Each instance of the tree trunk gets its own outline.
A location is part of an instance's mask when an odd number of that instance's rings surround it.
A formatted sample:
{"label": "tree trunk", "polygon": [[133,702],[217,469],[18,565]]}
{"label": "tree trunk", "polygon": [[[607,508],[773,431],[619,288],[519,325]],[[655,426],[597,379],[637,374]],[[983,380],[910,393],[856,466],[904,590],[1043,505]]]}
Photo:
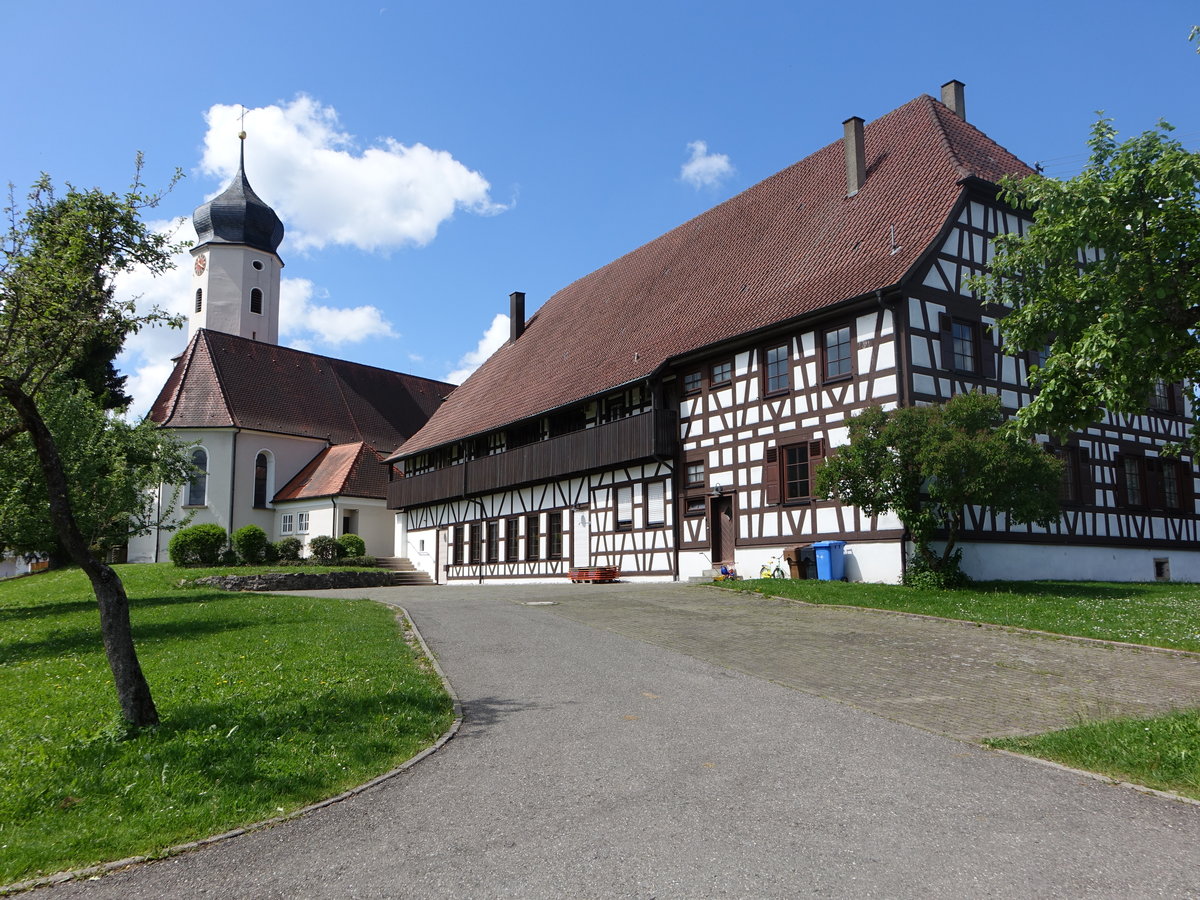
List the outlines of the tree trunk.
{"label": "tree trunk", "polygon": [[33,441],[48,489],[51,520],[67,553],[89,578],[98,603],[103,644],[114,679],[122,716],[131,726],[140,727],[157,724],[158,714],[136,655],[132,637],[127,594],[117,573],[94,554],[80,532],[71,507],[66,477],[54,438],[45,423],[33,399],[12,379],[0,379],[0,395],[11,404]]}

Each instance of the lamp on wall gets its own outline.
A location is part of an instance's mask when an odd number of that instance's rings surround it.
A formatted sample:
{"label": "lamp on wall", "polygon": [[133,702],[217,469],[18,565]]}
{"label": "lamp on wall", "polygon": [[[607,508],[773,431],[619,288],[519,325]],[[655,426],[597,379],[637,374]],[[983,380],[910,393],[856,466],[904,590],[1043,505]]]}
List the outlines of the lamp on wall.
{"label": "lamp on wall", "polygon": [[711,496],[716,497],[721,497],[723,494],[723,485],[719,484],[714,485]]}

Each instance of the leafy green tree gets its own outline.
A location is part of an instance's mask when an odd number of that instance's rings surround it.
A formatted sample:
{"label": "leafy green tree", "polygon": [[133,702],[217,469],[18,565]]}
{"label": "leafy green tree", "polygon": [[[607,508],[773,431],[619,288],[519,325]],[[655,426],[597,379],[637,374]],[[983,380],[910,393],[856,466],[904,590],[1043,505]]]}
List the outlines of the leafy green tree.
{"label": "leafy green tree", "polygon": [[[175,504],[156,504],[152,490],[161,483],[181,484],[191,476],[192,467],[182,446],[147,420],[136,425],[104,412],[89,388],[79,385],[43,390],[40,400],[42,414],[55,442],[72,495],[74,518],[85,541],[101,555],[136,535],[147,533],[152,526],[167,527]],[[56,527],[46,516],[49,500],[35,447],[27,432],[14,435],[0,451],[0,549],[27,556],[43,553],[55,562],[68,559]]]}
{"label": "leafy green tree", "polygon": [[[837,449],[816,472],[817,493],[860,508],[866,515],[896,514],[905,526],[916,548],[916,564],[922,568],[952,578],[957,570],[955,548],[964,526],[966,506],[976,506],[1007,515],[1013,522],[1049,525],[1059,516],[1058,497],[1062,474],[1061,464],[1037,445],[1016,435],[1007,425],[998,397],[972,392],[958,395],[941,405],[884,410],[874,406],[849,420],[849,443]],[[934,540],[946,541],[940,557],[933,546]]]}
{"label": "leafy green tree", "polygon": [[[1012,308],[999,324],[1006,346],[1016,351],[1049,351],[1045,364],[1032,370],[1030,380],[1037,390],[1034,400],[1020,411],[1018,420],[1026,433],[1064,434],[1099,421],[1104,410],[1120,413],[1141,413],[1160,383],[1200,382],[1200,153],[1190,151],[1172,137],[1167,123],[1120,143],[1110,121],[1102,118],[1092,129],[1090,160],[1078,177],[1063,181],[1036,175],[1001,182],[1002,200],[1031,214],[1033,224],[1024,235],[998,235],[990,272],[974,280],[974,287],[989,299]],[[1200,446],[1200,435],[1193,431],[1192,446]]]}
{"label": "leafy green tree", "polygon": [[147,193],[141,181],[140,155],[132,187],[123,195],[70,187],[59,197],[46,175],[39,179],[22,205],[11,198],[6,212],[8,223],[0,245],[0,454],[22,434],[35,452],[47,494],[47,509],[62,548],[89,578],[98,602],[102,640],[113,676],[123,718],[135,728],[156,723],[159,717],[134,649],[130,627],[128,598],[118,574],[104,563],[82,530],[75,511],[84,503],[81,486],[73,484],[45,410],[52,399],[71,391],[97,367],[88,357],[100,346],[119,350],[126,336],[150,322],[169,320],[160,310],[140,316],[132,301],[119,301],[114,294],[115,276],[140,264],[156,274],[169,268],[174,248],[167,237],[150,231],[139,218],[142,211],[157,204],[159,196]]}

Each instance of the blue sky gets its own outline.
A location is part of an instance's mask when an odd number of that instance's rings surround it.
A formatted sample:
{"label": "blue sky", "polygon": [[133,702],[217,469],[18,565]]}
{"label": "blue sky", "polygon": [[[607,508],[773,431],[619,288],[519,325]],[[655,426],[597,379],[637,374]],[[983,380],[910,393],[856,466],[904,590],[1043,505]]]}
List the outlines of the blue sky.
{"label": "blue sky", "polygon": [[[1070,175],[1082,162],[1093,113],[1102,108],[1124,133],[1139,132],[1165,117],[1190,148],[1200,146],[1200,59],[1186,38],[1200,11],[1186,2],[1009,3],[1002,6],[937,2],[822,4],[793,2],[415,3],[358,0],[184,4],[43,1],[5,4],[0,19],[9,70],[0,176],[22,189],[44,170],[59,181],[118,190],[127,184],[135,151],[145,151],[149,184],[163,184],[176,166],[188,175],[161,208],[162,219],[182,216],[223,187],[237,156],[236,108],[247,107],[247,172],[258,193],[279,211],[290,231],[279,251],[286,265],[284,344],[440,379],[469,369],[485,333],[502,334],[509,291],[525,290],[530,313],[559,288],[840,137],[842,120],[855,114],[870,120],[954,77],[965,82],[968,119],[1028,162],[1043,161],[1051,175]],[[187,336],[170,332],[137,335],[122,362],[140,409],[148,405]],[[152,285],[133,278],[126,289],[183,310],[188,292],[185,271]]]}

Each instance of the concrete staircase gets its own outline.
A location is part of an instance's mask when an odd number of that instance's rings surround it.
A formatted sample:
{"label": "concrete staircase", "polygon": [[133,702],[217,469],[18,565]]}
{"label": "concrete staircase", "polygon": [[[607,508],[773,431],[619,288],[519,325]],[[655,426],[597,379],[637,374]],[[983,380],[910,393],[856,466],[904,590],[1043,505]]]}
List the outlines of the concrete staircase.
{"label": "concrete staircase", "polygon": [[388,569],[393,572],[393,583],[398,586],[417,585],[431,585],[435,583],[428,574],[417,569],[407,558],[397,557],[378,557],[377,562],[380,568]]}

